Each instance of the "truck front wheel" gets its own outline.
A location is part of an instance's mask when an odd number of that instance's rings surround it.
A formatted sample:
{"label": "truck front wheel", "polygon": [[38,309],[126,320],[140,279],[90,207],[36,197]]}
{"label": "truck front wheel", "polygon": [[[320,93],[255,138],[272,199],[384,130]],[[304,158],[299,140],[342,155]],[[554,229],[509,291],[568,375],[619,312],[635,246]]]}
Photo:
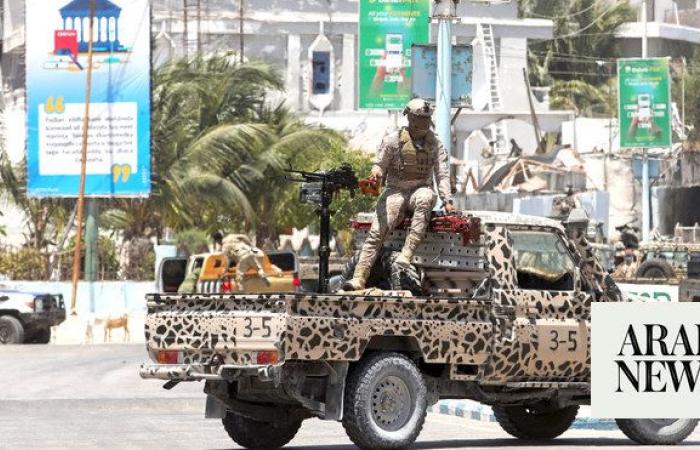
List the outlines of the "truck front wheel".
{"label": "truck front wheel", "polygon": [[348,374],[345,393],[343,425],[350,439],[361,449],[394,449],[407,447],[413,443],[422,429],[427,410],[426,387],[424,379],[414,363],[405,356],[397,353],[382,352],[369,355],[358,363]]}
{"label": "truck front wheel", "polygon": [[698,419],[616,419],[617,424],[620,429],[628,438],[640,444],[647,445],[672,445],[680,443],[693,432],[698,423]]}
{"label": "truck front wheel", "polygon": [[565,432],[571,425],[575,419],[579,408],[575,405],[559,409],[529,407],[516,405],[512,406],[494,406],[493,410],[496,420],[504,431],[517,438],[527,440],[538,440],[553,439]]}
{"label": "truck front wheel", "polygon": [[16,318],[9,315],[0,316],[0,344],[21,344],[24,340],[24,328],[21,322]]}
{"label": "truck front wheel", "polygon": [[228,411],[222,420],[225,430],[233,441],[245,448],[249,449],[264,450],[281,448],[294,438],[301,425],[302,421],[298,419],[291,419],[284,414],[280,414],[280,420],[272,423],[257,421]]}

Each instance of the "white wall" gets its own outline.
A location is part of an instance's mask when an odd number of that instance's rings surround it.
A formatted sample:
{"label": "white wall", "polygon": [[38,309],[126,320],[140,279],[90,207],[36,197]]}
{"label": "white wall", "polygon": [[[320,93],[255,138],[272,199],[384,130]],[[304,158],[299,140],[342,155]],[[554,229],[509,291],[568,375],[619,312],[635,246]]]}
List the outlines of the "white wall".
{"label": "white wall", "polygon": [[[79,314],[95,313],[100,314],[116,314],[136,312],[145,312],[145,294],[155,292],[155,283],[151,281],[138,282],[134,281],[107,281],[93,283],[79,282],[76,300],[76,306]],[[55,294],[62,294],[66,307],[66,311],[70,310],[72,282],[13,281],[1,281],[0,285],[25,291]]]}
{"label": "white wall", "polygon": [[617,123],[617,119],[597,118],[576,118],[575,120],[562,123],[562,139],[561,141],[563,145],[571,145],[578,153],[590,153],[595,149],[615,153],[619,151],[619,131]]}

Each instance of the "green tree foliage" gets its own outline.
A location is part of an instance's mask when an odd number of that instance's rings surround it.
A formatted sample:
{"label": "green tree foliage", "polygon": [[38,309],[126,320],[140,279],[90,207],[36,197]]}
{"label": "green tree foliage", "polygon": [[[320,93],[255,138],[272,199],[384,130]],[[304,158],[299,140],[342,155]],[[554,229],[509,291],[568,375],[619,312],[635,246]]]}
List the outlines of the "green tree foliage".
{"label": "green tree foliage", "polygon": [[210,241],[210,236],[203,230],[195,228],[191,228],[177,232],[174,238],[174,242],[177,246],[180,253],[186,256],[190,256],[194,254],[202,253],[208,251],[208,244]]}
{"label": "green tree foliage", "polygon": [[40,250],[29,246],[18,248],[5,247],[0,249],[0,274],[5,277],[16,280],[46,280],[48,277],[48,255]]}
{"label": "green tree foliage", "polygon": [[550,107],[557,109],[571,109],[576,111],[577,115],[592,116],[599,114],[605,115],[616,114],[617,103],[616,80],[611,78],[608,82],[595,86],[582,80],[556,80],[552,83],[550,91]]}
{"label": "green tree foliage", "polygon": [[[298,205],[291,193],[297,189],[286,180],[284,170],[292,167],[307,170],[346,159],[345,139],[334,131],[306,124],[282,105],[270,106],[265,93],[281,89],[283,84],[279,75],[268,65],[256,62],[239,62],[232,55],[225,54],[177,61],[158,69],[154,75],[153,113],[153,195],[148,199],[115,201],[110,209],[102,215],[102,223],[121,231],[126,239],[145,236],[161,237],[165,226],[178,231],[196,229],[208,234],[220,229],[229,232],[247,232],[255,229],[259,239],[274,238],[283,227],[305,225],[314,219],[311,213],[297,211]],[[358,156],[348,154],[347,158],[358,160]]]}
{"label": "green tree foliage", "polygon": [[[334,144],[323,153],[312,155],[296,167],[306,171],[325,170],[335,168],[346,162],[352,166],[359,179],[368,176],[372,163],[370,158],[365,154],[359,151],[347,150],[343,145]],[[281,201],[276,201],[274,214],[278,219],[277,228],[282,229],[294,227],[299,228],[310,224],[313,231],[318,231],[318,218],[313,205],[303,205],[298,202],[298,185],[289,185],[282,193]],[[334,213],[331,220],[331,224],[334,230],[341,230],[347,227],[352,216],[360,212],[373,210],[376,198],[361,194],[358,189],[353,198],[349,191],[341,191],[333,201],[332,206]]]}
{"label": "green tree foliage", "polygon": [[636,21],[636,14],[627,1],[585,0],[523,0],[518,4],[522,17],[551,19],[554,23],[554,39],[529,41],[528,62],[530,81],[534,86],[552,86],[550,99],[552,106],[574,109],[583,115],[608,114],[614,113],[616,106],[611,100],[611,80],[615,73],[614,57],[620,57],[619,40],[615,38],[615,32],[623,23]]}
{"label": "green tree foliage", "polygon": [[[75,201],[69,199],[47,198],[31,198],[26,195],[26,163],[23,161],[18,164],[12,164],[3,145],[4,140],[0,139],[0,204],[7,202],[11,203],[21,211],[26,218],[24,226],[25,245],[37,250],[45,250],[48,246],[56,241],[61,234]],[[4,135],[4,127],[0,126],[0,136]]]}

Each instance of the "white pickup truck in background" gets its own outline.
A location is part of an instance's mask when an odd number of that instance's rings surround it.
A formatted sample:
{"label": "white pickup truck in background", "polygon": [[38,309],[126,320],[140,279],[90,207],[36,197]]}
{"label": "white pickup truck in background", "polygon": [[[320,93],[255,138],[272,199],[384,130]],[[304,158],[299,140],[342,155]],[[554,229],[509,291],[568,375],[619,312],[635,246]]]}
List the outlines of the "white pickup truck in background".
{"label": "white pickup truck in background", "polygon": [[0,287],[0,344],[45,343],[49,343],[51,339],[51,328],[58,325],[64,321],[66,317],[65,307],[62,295],[55,295],[44,293],[26,292]]}

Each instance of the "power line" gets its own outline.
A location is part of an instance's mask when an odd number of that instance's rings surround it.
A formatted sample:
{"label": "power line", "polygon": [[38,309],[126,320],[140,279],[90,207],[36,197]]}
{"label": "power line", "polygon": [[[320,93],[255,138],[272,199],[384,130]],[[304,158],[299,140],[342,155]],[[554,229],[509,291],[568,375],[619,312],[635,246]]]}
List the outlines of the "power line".
{"label": "power line", "polygon": [[[582,32],[590,28],[596,24],[598,20],[617,6],[617,2],[614,1],[610,3],[609,7],[602,12],[596,17],[587,25],[574,32],[562,36],[558,36],[553,38],[549,40],[554,40],[561,39],[578,36],[582,36]],[[606,33],[593,33],[596,35],[604,34]]]}
{"label": "power line", "polygon": [[586,12],[590,10],[597,5],[596,4],[595,0],[590,6],[579,11],[564,15],[560,16],[550,16],[534,13],[529,13],[530,16],[535,16],[540,18],[544,18],[554,20],[565,19],[571,17],[575,17]]}
{"label": "power line", "polygon": [[547,73],[550,74],[559,74],[582,75],[587,76],[604,77],[611,78],[616,77],[616,74],[608,74],[588,72],[572,71],[556,71],[548,70]]}

